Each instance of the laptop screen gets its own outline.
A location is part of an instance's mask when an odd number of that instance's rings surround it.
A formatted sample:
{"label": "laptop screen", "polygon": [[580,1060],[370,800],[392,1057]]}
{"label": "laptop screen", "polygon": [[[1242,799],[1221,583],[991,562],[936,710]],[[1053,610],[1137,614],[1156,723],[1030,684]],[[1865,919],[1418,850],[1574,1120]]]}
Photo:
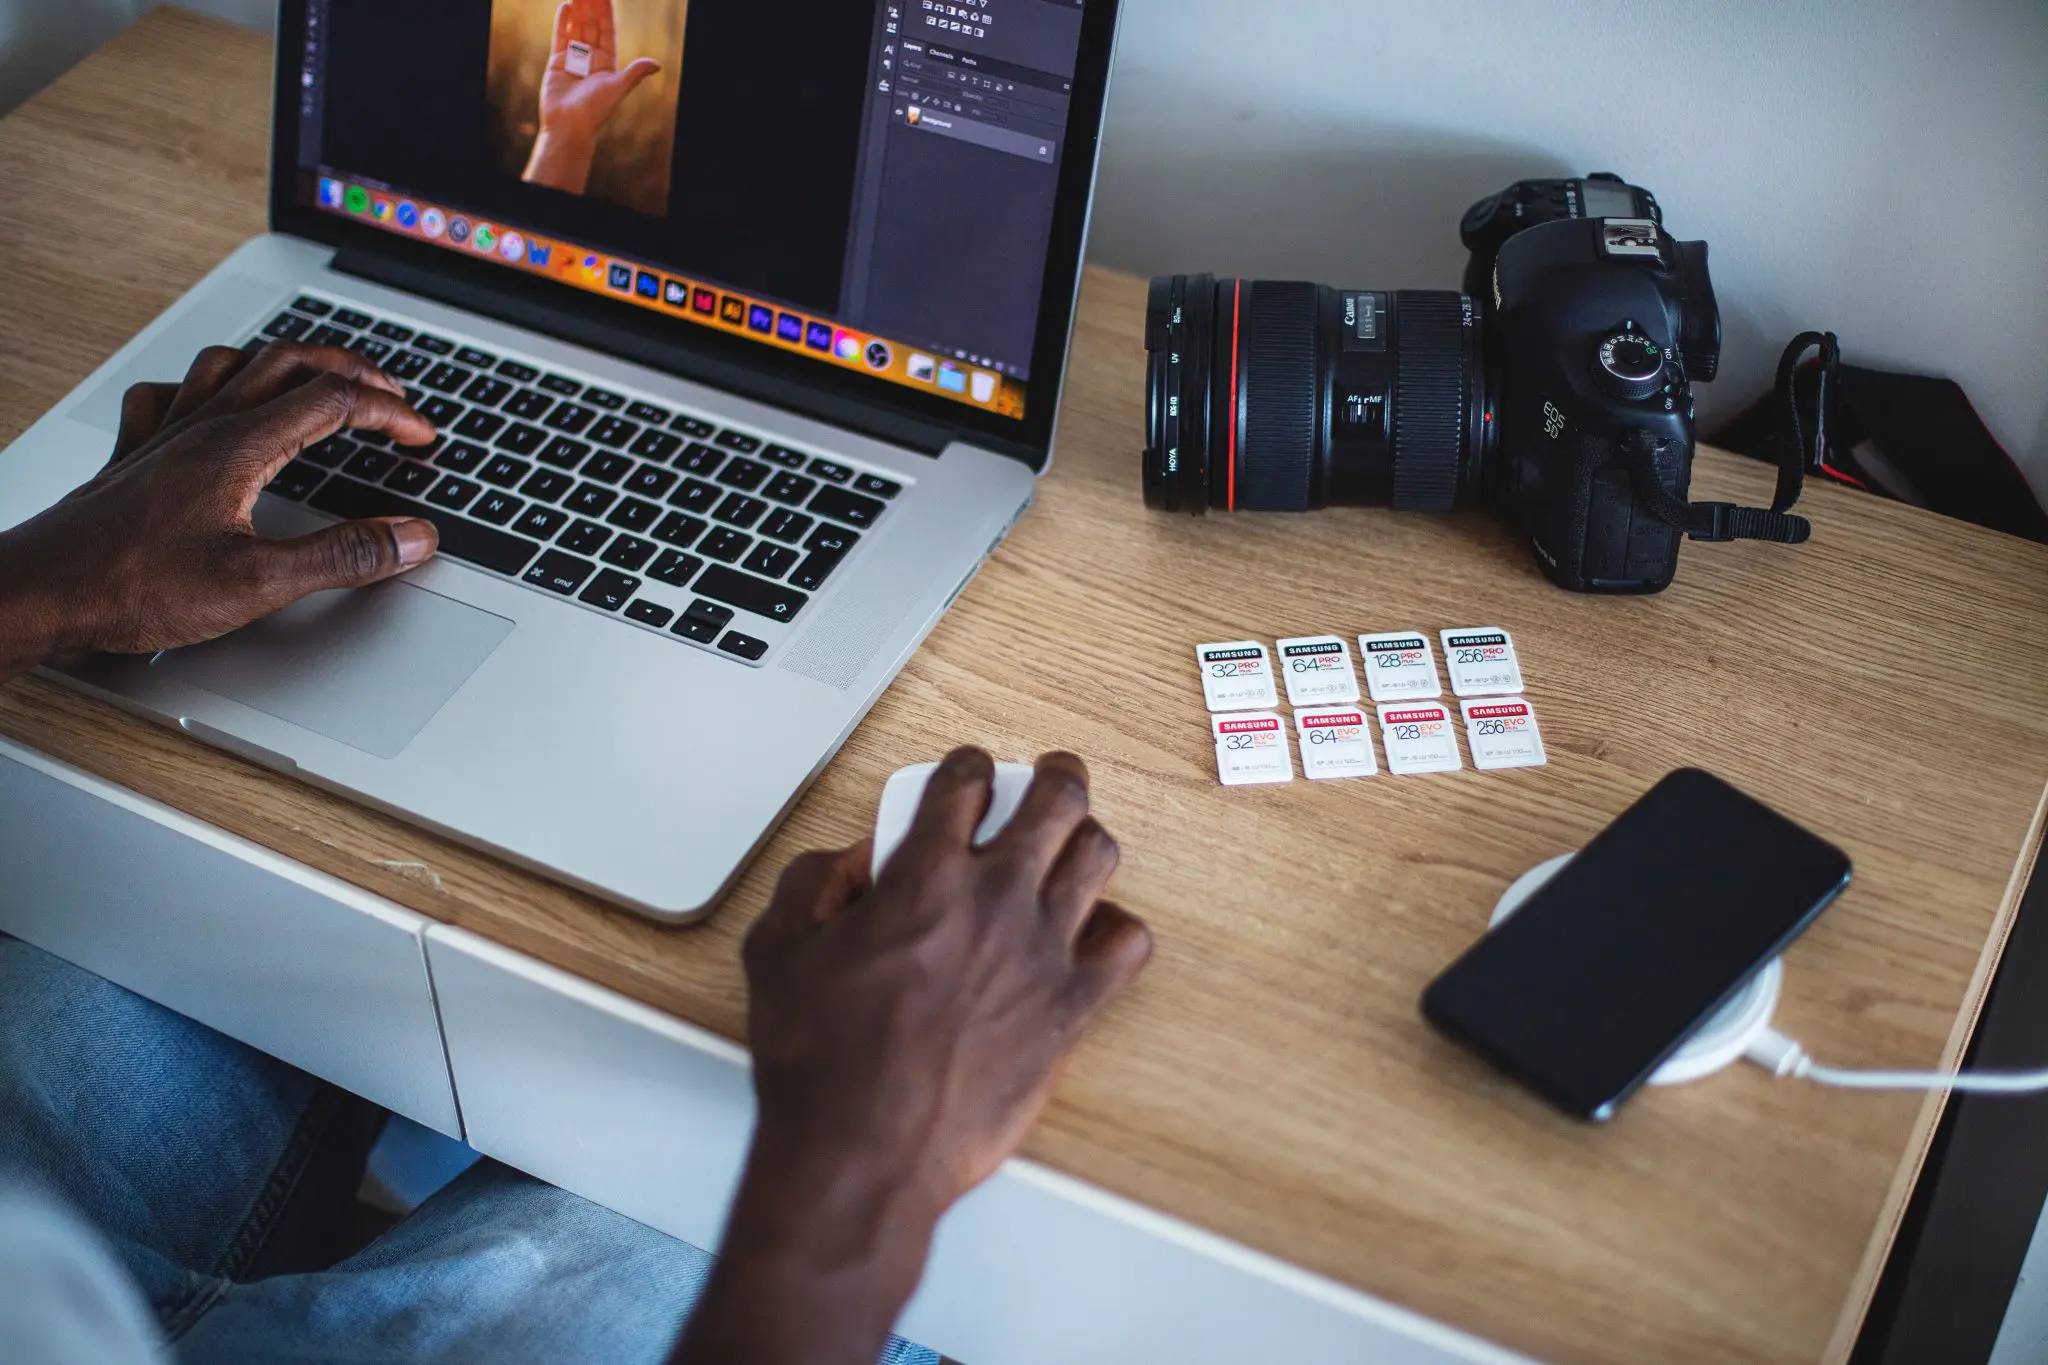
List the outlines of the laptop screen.
{"label": "laptop screen", "polygon": [[1049,401],[1059,376],[1032,374],[1084,25],[1082,0],[848,0],[798,4],[729,0],[303,0],[301,29],[282,48],[297,69],[296,194],[299,206],[651,311],[678,328],[703,328],[1021,422],[1040,378]]}

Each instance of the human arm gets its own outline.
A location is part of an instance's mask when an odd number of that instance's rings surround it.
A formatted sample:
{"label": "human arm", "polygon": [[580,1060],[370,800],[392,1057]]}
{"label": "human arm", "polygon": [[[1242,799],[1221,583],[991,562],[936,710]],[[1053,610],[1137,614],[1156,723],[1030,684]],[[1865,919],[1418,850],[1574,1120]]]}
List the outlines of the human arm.
{"label": "human arm", "polygon": [[[661,70],[660,63],[648,58],[638,58],[621,71],[618,67],[616,27],[613,0],[566,0],[557,11],[550,54],[540,89],[538,134],[521,179],[577,195],[586,192],[600,134],[625,98],[645,80]],[[571,69],[571,44],[588,50],[588,72]]]}
{"label": "human arm", "polygon": [[920,1277],[939,1216],[1013,1154],[1048,1100],[1065,1058],[1085,1028],[1145,965],[1152,941],[1141,922],[1099,898],[1118,862],[1117,845],[1090,815],[1086,768],[1072,755],[1047,755],[1013,821],[983,850],[970,843],[987,807],[992,767],[985,753],[962,749],[935,771],[906,842],[870,886],[867,845],[796,860],[745,948],[759,1123],[716,1268],[671,1365],[873,1365]]}
{"label": "human arm", "polygon": [[362,586],[405,571],[432,556],[438,540],[431,523],[407,518],[341,523],[298,538],[274,541],[256,538],[250,517],[262,487],[302,449],[344,428],[376,430],[408,444],[431,441],[434,429],[406,404],[401,387],[362,356],[336,349],[276,344],[254,354],[221,346],[202,352],[181,384],[138,384],[124,396],[121,427],[111,459],[97,475],[43,513],[0,534],[0,681],[61,655],[87,651],[146,653],[215,638],[318,590]]}

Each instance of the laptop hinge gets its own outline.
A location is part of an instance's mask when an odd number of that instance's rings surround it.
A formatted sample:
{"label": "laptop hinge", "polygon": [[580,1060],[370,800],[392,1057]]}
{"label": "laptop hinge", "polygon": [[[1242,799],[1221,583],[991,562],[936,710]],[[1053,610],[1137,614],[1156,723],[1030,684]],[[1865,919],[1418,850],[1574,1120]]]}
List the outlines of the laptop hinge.
{"label": "laptop hinge", "polygon": [[[502,286],[490,277],[501,273],[494,267],[456,259],[430,268],[365,249],[339,248],[331,265],[336,271],[417,295],[762,402],[932,456],[963,437],[990,449],[994,445],[958,430],[853,399],[777,375],[763,373],[736,360],[708,353],[616,316],[618,305],[598,300],[587,302],[572,295],[551,303]],[[999,452],[1030,461],[1019,449]]]}

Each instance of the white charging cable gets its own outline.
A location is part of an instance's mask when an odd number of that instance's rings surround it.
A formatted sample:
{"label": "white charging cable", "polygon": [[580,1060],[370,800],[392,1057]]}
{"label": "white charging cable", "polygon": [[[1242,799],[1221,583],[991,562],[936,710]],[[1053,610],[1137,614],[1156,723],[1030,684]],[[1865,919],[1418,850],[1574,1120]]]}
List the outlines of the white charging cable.
{"label": "white charging cable", "polygon": [[1743,1052],[1746,1059],[1779,1077],[1791,1076],[1837,1087],[1900,1090],[1943,1089],[1977,1093],[2020,1094],[2048,1091],[2048,1071],[1977,1073],[1953,1073],[1932,1071],[1843,1069],[1821,1065],[1813,1061],[1799,1042],[1776,1030],[1766,1028]]}

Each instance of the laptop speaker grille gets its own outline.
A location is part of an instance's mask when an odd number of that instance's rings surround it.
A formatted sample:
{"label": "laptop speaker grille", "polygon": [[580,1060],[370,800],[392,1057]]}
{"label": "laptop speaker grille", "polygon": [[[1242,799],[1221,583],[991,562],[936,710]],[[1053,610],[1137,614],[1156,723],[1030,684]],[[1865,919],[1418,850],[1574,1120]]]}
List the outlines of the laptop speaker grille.
{"label": "laptop speaker grille", "polygon": [[881,594],[870,592],[854,598],[834,600],[832,610],[800,636],[781,658],[781,669],[844,691],[853,686],[906,615],[913,601],[912,594]]}

